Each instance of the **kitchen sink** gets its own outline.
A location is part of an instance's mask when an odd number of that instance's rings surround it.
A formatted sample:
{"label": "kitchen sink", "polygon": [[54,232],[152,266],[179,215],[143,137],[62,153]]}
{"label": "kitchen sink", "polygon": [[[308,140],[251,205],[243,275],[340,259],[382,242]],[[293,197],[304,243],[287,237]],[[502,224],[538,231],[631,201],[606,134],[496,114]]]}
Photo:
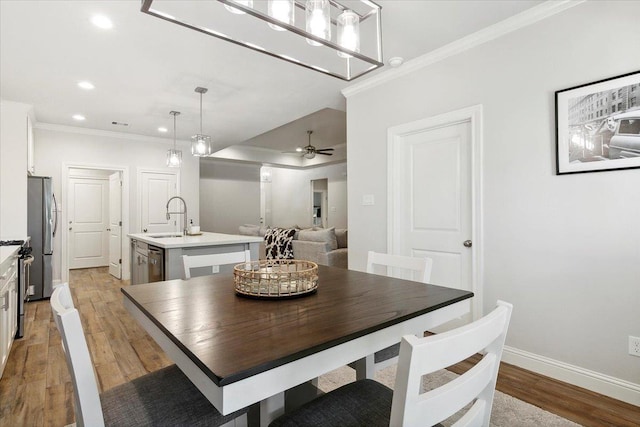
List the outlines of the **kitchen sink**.
{"label": "kitchen sink", "polygon": [[154,235],[148,235],[148,237],[155,238],[168,238],[183,237],[183,234],[156,234]]}

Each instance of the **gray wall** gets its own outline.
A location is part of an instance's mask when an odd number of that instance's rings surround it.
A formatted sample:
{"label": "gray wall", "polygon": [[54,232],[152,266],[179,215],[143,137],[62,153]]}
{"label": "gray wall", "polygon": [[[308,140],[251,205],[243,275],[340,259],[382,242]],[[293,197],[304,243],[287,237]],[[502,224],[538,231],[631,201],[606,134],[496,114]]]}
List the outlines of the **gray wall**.
{"label": "gray wall", "polygon": [[200,164],[200,222],[201,230],[223,233],[237,234],[239,226],[243,224],[259,224],[260,216],[260,166],[226,162],[217,162],[202,160]]}
{"label": "gray wall", "polygon": [[328,227],[347,228],[347,177],[346,170],[348,166],[344,163],[302,170],[279,168],[272,168],[271,197],[271,226],[290,227],[296,225],[303,228],[311,226],[311,181],[326,178],[328,182]]}
{"label": "gray wall", "polygon": [[[481,103],[484,109],[483,190],[482,211],[484,239],[484,269],[483,280],[485,313],[501,298],[515,305],[507,343],[510,347],[640,385],[640,359],[628,355],[627,335],[640,336],[640,169],[555,176],[554,91],[638,70],[640,38],[640,2],[587,2],[539,22],[386,83],[352,95],[347,98],[349,221],[350,268],[364,270],[367,250],[386,251],[387,204],[387,128]],[[359,203],[365,194],[375,194],[376,206],[363,206]]]}

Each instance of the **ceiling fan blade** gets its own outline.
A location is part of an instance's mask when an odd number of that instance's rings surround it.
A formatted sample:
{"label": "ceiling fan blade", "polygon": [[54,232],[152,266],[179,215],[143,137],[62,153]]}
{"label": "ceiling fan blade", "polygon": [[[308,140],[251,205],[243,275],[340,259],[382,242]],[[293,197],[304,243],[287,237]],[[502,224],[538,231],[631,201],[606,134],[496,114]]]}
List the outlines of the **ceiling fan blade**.
{"label": "ceiling fan blade", "polygon": [[314,151],[318,152],[329,151],[334,151],[334,148],[327,148],[325,149],[317,149]]}
{"label": "ceiling fan blade", "polygon": [[334,154],[332,153],[328,153],[317,151],[316,150],[316,154],[323,155],[325,155],[330,156]]}
{"label": "ceiling fan blade", "polygon": [[280,153],[291,154],[299,154],[302,152],[298,151],[294,150],[295,151],[284,151]]}

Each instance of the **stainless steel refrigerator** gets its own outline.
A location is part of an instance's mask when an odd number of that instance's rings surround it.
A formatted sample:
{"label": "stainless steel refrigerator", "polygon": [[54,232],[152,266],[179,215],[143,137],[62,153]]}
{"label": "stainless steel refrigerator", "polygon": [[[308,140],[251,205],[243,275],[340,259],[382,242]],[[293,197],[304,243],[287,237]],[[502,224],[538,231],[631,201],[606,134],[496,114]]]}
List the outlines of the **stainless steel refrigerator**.
{"label": "stainless steel refrigerator", "polygon": [[51,297],[53,282],[52,273],[53,240],[57,227],[57,204],[53,192],[52,181],[51,177],[28,176],[28,222],[27,227],[34,258],[30,268],[29,281],[29,293],[28,300],[36,300]]}

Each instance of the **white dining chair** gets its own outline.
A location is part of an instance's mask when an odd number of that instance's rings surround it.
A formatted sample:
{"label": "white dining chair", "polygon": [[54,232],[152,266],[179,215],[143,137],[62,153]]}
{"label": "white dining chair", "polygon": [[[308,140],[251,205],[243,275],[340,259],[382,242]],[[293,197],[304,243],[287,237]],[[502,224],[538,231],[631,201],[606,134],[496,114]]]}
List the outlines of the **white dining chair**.
{"label": "white dining chair", "polygon": [[[308,427],[355,426],[434,426],[447,419],[472,403],[460,419],[453,423],[453,427],[472,426],[489,426],[491,412],[499,367],[512,310],[512,305],[498,300],[497,306],[492,312],[477,321],[447,332],[422,338],[411,335],[403,336],[394,391],[380,383],[369,379],[355,381],[328,393],[273,421],[269,427],[290,427],[303,425]],[[444,385],[424,392],[423,376],[458,363],[477,353],[483,358],[472,368]]]}
{"label": "white dining chair", "polygon": [[[376,273],[376,266],[386,267],[385,274],[390,276],[393,272],[397,273],[399,268],[404,273],[412,274],[410,279],[426,283],[430,280],[433,262],[431,258],[425,257],[412,257],[380,253],[369,251],[367,259],[367,273]],[[372,355],[367,356],[364,360],[350,364],[357,372],[357,379],[362,379],[366,378],[373,379],[376,372],[398,362],[400,344],[398,343],[379,351]],[[391,273],[388,268],[395,269]]]}
{"label": "white dining chair", "polygon": [[61,335],[63,350],[74,388],[74,400],[75,420],[77,427],[115,425],[121,426],[166,425],[247,426],[246,410],[241,410],[226,416],[221,415],[180,370],[174,365],[143,376],[100,393],[80,319],[79,312],[75,309],[68,284],[56,286],[51,296],[50,302],[56,325]]}
{"label": "white dining chair", "polygon": [[251,262],[251,257],[249,249],[244,251],[217,254],[195,255],[182,255],[183,269],[184,273],[182,278],[187,279],[191,278],[191,268],[211,267],[211,274],[216,273],[215,267],[217,266],[247,262]]}

